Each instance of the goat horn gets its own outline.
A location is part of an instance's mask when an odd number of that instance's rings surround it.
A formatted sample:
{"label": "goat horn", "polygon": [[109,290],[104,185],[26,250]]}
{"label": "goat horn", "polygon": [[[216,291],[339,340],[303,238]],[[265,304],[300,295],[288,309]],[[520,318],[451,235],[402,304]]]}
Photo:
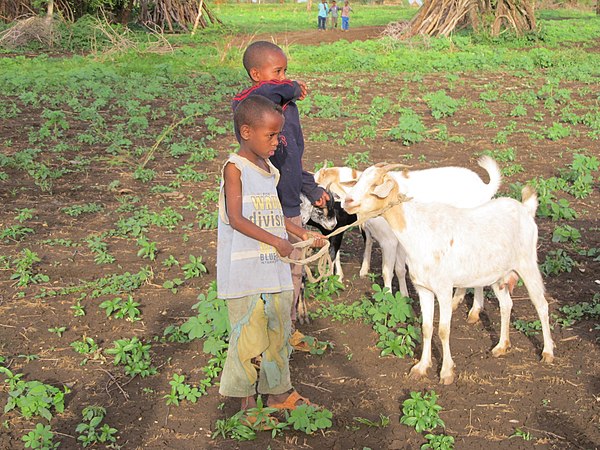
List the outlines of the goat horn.
{"label": "goat horn", "polygon": [[409,166],[404,164],[396,163],[389,164],[386,162],[380,162],[374,165],[374,166],[379,168],[383,168],[384,170],[389,171],[400,168],[406,169],[411,167]]}
{"label": "goat horn", "polygon": [[411,167],[410,166],[403,164],[398,163],[394,163],[392,164],[387,164],[381,167],[385,170],[388,171],[389,171],[402,168],[402,169],[406,169]]}

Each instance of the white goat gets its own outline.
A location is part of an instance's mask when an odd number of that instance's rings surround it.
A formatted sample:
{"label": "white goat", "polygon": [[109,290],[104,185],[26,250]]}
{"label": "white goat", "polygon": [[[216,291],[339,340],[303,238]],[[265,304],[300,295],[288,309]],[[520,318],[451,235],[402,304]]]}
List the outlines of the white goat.
{"label": "white goat", "polygon": [[389,170],[395,166],[380,167],[374,166],[367,169],[346,196],[342,206],[349,212],[362,216],[380,210],[407,253],[407,261],[412,282],[418,292],[422,316],[423,349],[421,359],[411,370],[411,377],[423,377],[431,364],[431,340],[433,331],[434,297],[439,301],[439,336],[442,342],[443,356],[440,380],[445,385],[454,381],[454,363],[451,356],[449,341],[452,312],[452,287],[491,286],[499,301],[501,314],[501,329],[499,342],[491,352],[496,357],[505,354],[510,346],[509,325],[512,302],[509,292],[504,286],[514,280],[514,271],[522,278],[541,321],[544,344],[541,361],[549,363],[553,361],[553,343],[550,333],[547,301],[544,296],[544,287],[537,263],[536,249],[538,233],[534,218],[538,198],[531,188],[523,188],[523,203],[509,198],[495,199],[475,208],[462,209],[439,203],[422,203],[414,201],[399,202],[404,196]]}
{"label": "white goat", "polygon": [[[478,161],[478,165],[487,170],[490,180],[487,185],[474,171],[460,167],[443,167],[412,171],[390,172],[398,184],[401,192],[419,202],[438,202],[461,208],[475,207],[491,199],[501,184],[501,173],[495,160],[488,156],[482,156]],[[382,275],[385,287],[391,288],[394,271],[398,279],[401,295],[408,296],[406,281],[406,253],[399,243],[392,230],[383,218],[379,217],[366,221],[363,226],[365,233],[365,248],[360,273],[361,278],[369,274],[373,240],[379,243],[382,253]],[[357,180],[361,173],[353,169],[342,167],[322,168],[315,175],[315,179],[320,185],[327,186],[342,199],[346,196],[347,191]],[[479,319],[479,314],[484,305],[483,289],[479,286],[475,291],[473,306],[469,312],[468,323],[476,323]],[[453,310],[463,300],[466,290],[458,287],[453,299]]]}

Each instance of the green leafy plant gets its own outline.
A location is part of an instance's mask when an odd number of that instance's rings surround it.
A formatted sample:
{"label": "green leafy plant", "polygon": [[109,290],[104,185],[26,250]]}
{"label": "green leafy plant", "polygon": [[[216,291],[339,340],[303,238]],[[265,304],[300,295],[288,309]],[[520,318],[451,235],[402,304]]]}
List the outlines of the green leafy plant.
{"label": "green leafy plant", "polygon": [[24,442],[24,447],[27,448],[45,450],[50,450],[58,448],[60,444],[59,442],[53,442],[54,434],[51,429],[50,425],[44,425],[40,423],[37,423],[34,429],[21,438]]}
{"label": "green leafy plant", "polygon": [[198,314],[188,319],[185,323],[181,325],[181,331],[186,334],[190,340],[195,339],[205,339],[203,351],[207,353],[215,354],[226,346],[224,340],[229,335],[230,327],[225,301],[217,298],[217,294],[215,290],[211,289],[206,295],[202,293],[198,297],[198,302],[192,308],[197,310]]}
{"label": "green leafy plant", "polygon": [[424,431],[431,431],[439,426],[445,429],[445,424],[439,416],[439,412],[443,408],[436,403],[438,397],[435,391],[430,391],[423,394],[416,392],[411,392],[410,397],[403,402],[402,410],[403,414],[400,419],[401,423],[412,426],[420,433]]}
{"label": "green leafy plant", "polygon": [[31,283],[49,282],[49,277],[46,275],[38,273],[34,273],[33,268],[34,264],[41,262],[41,260],[36,252],[31,251],[29,248],[25,248],[20,253],[20,257],[14,258],[13,263],[14,272],[11,276],[11,280],[16,280],[16,286],[27,286]]}
{"label": "green leafy plant", "polygon": [[202,257],[196,257],[192,255],[189,255],[189,263],[184,264],[182,267],[186,280],[189,279],[199,277],[207,272],[207,268],[202,261]]}
{"label": "green leafy plant", "polygon": [[420,142],[424,139],[424,135],[426,128],[421,119],[414,110],[407,108],[400,108],[400,116],[397,125],[390,130],[388,134],[393,140],[401,141],[403,145],[408,146],[412,144]]}
{"label": "green leafy plant", "polygon": [[580,199],[589,196],[593,190],[594,184],[594,172],[598,171],[600,167],[600,162],[597,157],[578,153],[574,153],[573,157],[573,161],[567,168],[560,171],[561,178],[568,182],[568,186],[565,187],[565,191],[569,193],[575,197]]}
{"label": "green leafy plant", "polygon": [[545,276],[556,276],[562,273],[566,272],[570,273],[573,267],[576,263],[563,249],[549,251],[544,262],[540,265],[540,269]]}
{"label": "green leafy plant", "polygon": [[323,355],[328,348],[334,348],[334,343],[327,341],[320,341],[314,337],[310,336],[304,336],[302,341],[307,343],[310,349],[310,354],[317,355]]}
{"label": "green leafy plant", "polygon": [[450,450],[454,449],[454,437],[442,434],[440,435],[435,435],[430,433],[425,435],[425,438],[429,441],[420,447],[421,450],[425,450],[429,449],[434,450]]}
{"label": "green leafy plant", "polygon": [[87,356],[81,361],[80,365],[85,365],[90,358],[94,360],[104,360],[104,356],[101,354],[101,350],[96,342],[91,337],[83,336],[81,340],[70,343],[70,347],[79,354]]}
{"label": "green leafy plant", "polygon": [[0,230],[0,240],[4,242],[12,241],[17,242],[22,240],[30,234],[34,233],[33,229],[22,225],[16,224]]}
{"label": "green leafy plant", "polygon": [[69,308],[74,311],[73,312],[73,316],[76,317],[80,317],[85,316],[85,308],[81,303],[81,299],[78,299],[76,303]]}
{"label": "green leafy plant", "polygon": [[94,260],[96,264],[109,264],[115,262],[115,258],[108,253],[108,247],[106,243],[102,240],[102,237],[98,236],[91,236],[85,239],[87,244],[88,244],[88,248],[96,255]]}
{"label": "green leafy plant", "polygon": [[142,236],[138,238],[137,243],[140,248],[137,253],[137,256],[150,259],[150,261],[154,261],[156,258],[157,250],[157,246],[156,242],[152,242],[147,240],[146,236]]}
{"label": "green leafy plant", "polygon": [[169,255],[163,262],[163,266],[168,267],[179,266],[179,262],[173,255]]}
{"label": "green leafy plant", "polygon": [[387,427],[390,423],[390,417],[384,415],[380,413],[379,421],[373,421],[369,419],[360,417],[354,417],[354,419],[353,420],[369,427],[376,428],[382,428]]}
{"label": "green leafy plant", "polygon": [[536,335],[542,330],[542,326],[540,320],[531,321],[527,321],[520,319],[518,319],[513,322],[513,326],[519,331],[523,333],[527,336],[531,336]]}
{"label": "green leafy plant", "polygon": [[436,119],[452,116],[460,106],[460,101],[456,100],[449,96],[447,94],[444,90],[440,90],[433,93],[430,93],[424,96],[425,101],[431,110],[432,116]]}
{"label": "green leafy plant", "polygon": [[571,129],[569,126],[565,126],[557,122],[553,122],[553,126],[546,128],[546,137],[551,140],[554,141],[567,137],[571,135]]}
{"label": "green leafy plant", "polygon": [[13,409],[18,408],[23,417],[27,419],[36,416],[40,416],[49,421],[52,419],[51,409],[53,409],[58,413],[64,412],[64,397],[71,391],[65,386],[62,391],[56,387],[37,381],[22,381],[23,374],[14,374],[9,369],[0,366],[0,372],[6,376],[5,382],[9,387],[7,404],[4,409],[5,414]]}
{"label": "green leafy plant", "polygon": [[177,294],[179,286],[180,286],[185,282],[179,278],[175,278],[171,280],[166,280],[163,284],[164,289],[169,289],[173,294]]}
{"label": "green leafy plant", "polygon": [[381,356],[394,355],[400,357],[409,356],[413,356],[416,345],[420,339],[419,329],[415,326],[416,320],[410,299],[404,297],[398,292],[394,295],[386,288],[381,288],[378,284],[373,284],[372,288],[374,292],[372,305],[366,311],[373,324],[373,328],[379,335],[379,341],[376,346],[382,349]]}
{"label": "green leafy plant", "polygon": [[574,305],[565,305],[559,308],[559,312],[565,317],[557,317],[557,323],[562,327],[568,327],[573,325],[577,322],[583,320],[596,320],[600,319],[600,294],[596,293],[590,303],[586,301],[573,304]]}
{"label": "green leafy plant", "polygon": [[62,337],[62,334],[66,331],[66,327],[65,326],[61,326],[59,327],[53,327],[48,329],[48,331],[55,334],[59,337]]}
{"label": "green leafy plant", "polygon": [[331,427],[333,414],[325,408],[318,408],[313,405],[306,405],[304,404],[297,407],[289,413],[287,423],[292,426],[294,430],[304,431],[307,434],[311,434],[316,431],[326,429]]}
{"label": "green leafy plant", "polygon": [[526,441],[530,441],[534,439],[534,438],[530,433],[523,430],[519,428],[517,428],[513,434],[508,437],[510,438],[517,437],[522,439]]}
{"label": "green leafy plant", "polygon": [[248,441],[256,439],[256,432],[242,421],[247,411],[242,410],[229,418],[216,420],[215,429],[212,435],[212,439],[215,439],[220,436],[224,439],[228,439],[230,438],[239,441]]}
{"label": "green leafy plant", "polygon": [[96,203],[89,203],[85,204],[79,205],[74,205],[62,208],[61,211],[68,215],[72,217],[77,217],[83,214],[89,214],[99,212],[103,210],[103,206]]}
{"label": "green leafy plant", "polygon": [[370,164],[370,154],[369,150],[364,152],[358,152],[349,154],[344,161],[344,165],[355,169],[359,169],[358,168],[360,164]]}
{"label": "green leafy plant", "polygon": [[140,311],[138,307],[140,303],[134,301],[132,296],[128,294],[127,300],[123,301],[120,297],[115,298],[111,300],[106,300],[98,306],[105,311],[107,317],[111,317],[113,316],[118,319],[125,319],[131,322],[134,322],[140,320]]}
{"label": "green leafy plant", "polygon": [[113,365],[124,365],[125,373],[130,376],[134,376],[139,375],[143,378],[157,373],[156,368],[151,366],[152,363],[150,354],[151,344],[145,344],[136,337],[129,339],[120,339],[113,342],[114,347],[104,351],[109,355],[114,355]]}
{"label": "green leafy plant", "polygon": [[344,286],[339,280],[338,276],[332,275],[334,276],[327,277],[316,283],[309,282],[305,283],[305,295],[309,297],[313,298],[317,301],[330,300],[335,296],[339,295]]}
{"label": "green leafy plant", "polygon": [[156,177],[156,173],[154,170],[140,166],[138,166],[135,170],[133,174],[134,179],[143,183],[147,183],[151,181]]}
{"label": "green leafy plant", "polygon": [[579,244],[581,239],[581,233],[575,228],[569,225],[562,225],[556,227],[553,232],[552,238],[552,242],[564,243],[569,242],[575,244]]}
{"label": "green leafy plant", "polygon": [[98,427],[104,419],[106,414],[105,408],[98,406],[87,406],[82,411],[82,422],[77,425],[76,430],[78,434],[77,440],[81,442],[81,444],[84,448],[93,445],[100,443],[113,443],[117,440],[114,435],[119,431],[115,428],[110,427],[106,422],[98,429]]}
{"label": "green leafy plant", "polygon": [[164,396],[167,406],[172,404],[178,406],[180,401],[185,400],[195,403],[204,394],[197,388],[185,383],[185,376],[176,374],[173,374],[172,379],[169,383],[171,387],[170,393]]}

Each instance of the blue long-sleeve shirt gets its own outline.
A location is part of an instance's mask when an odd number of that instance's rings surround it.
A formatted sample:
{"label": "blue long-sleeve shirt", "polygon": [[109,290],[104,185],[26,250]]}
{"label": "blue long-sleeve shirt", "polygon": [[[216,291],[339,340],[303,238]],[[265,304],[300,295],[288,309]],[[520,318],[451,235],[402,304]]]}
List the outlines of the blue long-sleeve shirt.
{"label": "blue long-sleeve shirt", "polygon": [[[304,193],[311,202],[318,201],[324,190],[315,183],[313,175],[303,170],[302,161],[304,150],[304,140],[297,106],[295,102],[301,95],[302,91],[298,83],[291,80],[277,81],[273,80],[259,83],[243,91],[234,97],[232,107],[234,111],[242,100],[251,95],[263,95],[282,107],[284,112],[285,122],[280,138],[280,143],[278,149],[270,159],[273,164],[280,172],[281,176],[277,189],[285,217],[295,217],[300,215],[300,192]],[[240,135],[235,136],[240,142]]]}

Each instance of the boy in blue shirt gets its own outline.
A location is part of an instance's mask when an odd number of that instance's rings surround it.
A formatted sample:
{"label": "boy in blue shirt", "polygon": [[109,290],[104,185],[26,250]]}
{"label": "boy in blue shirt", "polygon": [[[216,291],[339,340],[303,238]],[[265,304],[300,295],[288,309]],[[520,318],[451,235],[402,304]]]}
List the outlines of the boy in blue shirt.
{"label": "boy in blue shirt", "polygon": [[[285,216],[298,226],[302,225],[300,213],[300,192],[304,193],[315,206],[323,208],[329,198],[327,192],[316,184],[313,175],[303,170],[302,161],[304,150],[304,140],[296,100],[302,100],[306,95],[306,85],[302,82],[286,79],[287,57],[281,48],[269,41],[257,41],[248,46],[243,56],[243,64],[254,85],[234,97],[232,106],[235,111],[240,102],[252,95],[260,95],[268,98],[283,109],[285,123],[280,136],[280,144],[276,153],[269,159],[280,172],[281,177],[277,190]],[[302,273],[302,266],[292,265],[292,276],[294,287],[294,303],[292,307],[292,321],[296,321],[298,305],[301,301]],[[293,259],[299,259],[301,251],[296,250],[289,256]],[[235,132],[239,142],[241,136]],[[297,239],[291,238],[291,242],[297,242]]]}

